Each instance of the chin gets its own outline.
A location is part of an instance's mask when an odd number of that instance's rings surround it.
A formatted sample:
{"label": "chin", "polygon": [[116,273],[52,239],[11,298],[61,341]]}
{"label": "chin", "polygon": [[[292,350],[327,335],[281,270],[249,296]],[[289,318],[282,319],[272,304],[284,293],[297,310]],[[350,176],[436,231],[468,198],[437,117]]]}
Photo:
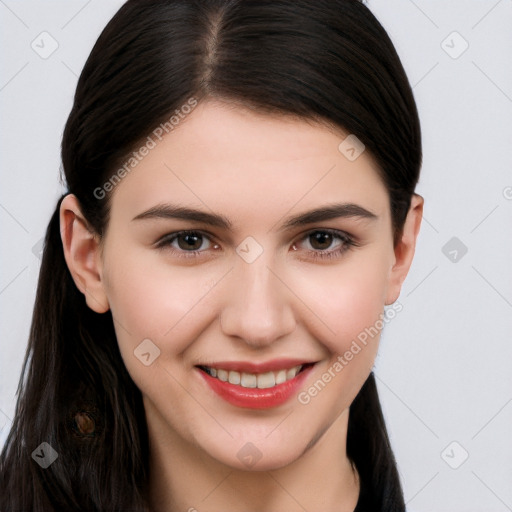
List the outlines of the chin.
{"label": "chin", "polygon": [[293,446],[288,442],[284,446],[282,442],[278,447],[274,443],[254,442],[248,441],[241,442],[235,442],[230,446],[235,450],[226,452],[226,446],[222,446],[217,450],[208,453],[217,461],[236,470],[249,471],[266,471],[277,470],[286,466],[296,461],[305,452],[306,446]]}

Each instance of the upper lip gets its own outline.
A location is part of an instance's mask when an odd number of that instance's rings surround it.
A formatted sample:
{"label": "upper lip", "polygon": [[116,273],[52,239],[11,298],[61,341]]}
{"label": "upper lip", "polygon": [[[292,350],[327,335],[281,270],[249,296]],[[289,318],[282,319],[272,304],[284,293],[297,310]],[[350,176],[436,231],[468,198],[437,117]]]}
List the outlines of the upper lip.
{"label": "upper lip", "polygon": [[313,364],[316,362],[310,360],[290,358],[284,359],[276,359],[263,362],[235,361],[221,361],[205,364],[197,365],[200,366],[206,366],[211,368],[258,374],[267,372],[293,368],[293,367],[308,364]]}

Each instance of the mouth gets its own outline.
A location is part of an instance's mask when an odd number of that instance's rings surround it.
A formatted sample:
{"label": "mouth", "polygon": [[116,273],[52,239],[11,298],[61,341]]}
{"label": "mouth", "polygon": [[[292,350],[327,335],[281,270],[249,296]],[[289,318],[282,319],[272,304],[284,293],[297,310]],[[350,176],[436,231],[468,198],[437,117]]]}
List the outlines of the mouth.
{"label": "mouth", "polygon": [[316,362],[287,361],[282,360],[260,365],[248,363],[219,363],[211,366],[203,365],[196,366],[202,379],[215,394],[229,403],[238,407],[256,409],[263,409],[276,407],[288,401],[299,388],[312,370]]}
{"label": "mouth", "polygon": [[227,382],[231,384],[250,389],[269,389],[289,381],[295,378],[300,373],[313,365],[315,363],[304,363],[306,364],[297,365],[290,368],[285,368],[275,371],[269,371],[262,373],[241,372],[234,370],[229,370],[225,368],[219,368],[199,365],[198,368],[209,375],[210,377],[215,378],[222,382]]}

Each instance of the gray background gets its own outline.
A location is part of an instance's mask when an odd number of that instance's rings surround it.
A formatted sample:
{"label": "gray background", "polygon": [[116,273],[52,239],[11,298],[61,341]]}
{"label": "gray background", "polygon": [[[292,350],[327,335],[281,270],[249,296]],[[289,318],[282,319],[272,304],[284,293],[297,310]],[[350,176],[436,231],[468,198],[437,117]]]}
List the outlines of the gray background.
{"label": "gray background", "polygon": [[[424,163],[418,191],[427,201],[416,257],[399,299],[404,310],[385,328],[375,370],[385,416],[401,474],[409,511],[471,511],[502,512],[512,509],[512,336],[512,122],[512,0],[423,0],[371,0],[367,3],[388,31],[397,48],[414,89],[422,123],[424,150]],[[0,213],[1,236],[0,307],[0,446],[5,440],[14,411],[15,395],[28,335],[40,261],[38,257],[39,244],[56,201],[63,190],[58,178],[62,129],[70,109],[77,77],[100,31],[123,2],[99,0],[81,1],[26,1],[0,0],[2,69],[0,77],[0,100],[2,115]],[[43,54],[59,44],[50,56]]]}

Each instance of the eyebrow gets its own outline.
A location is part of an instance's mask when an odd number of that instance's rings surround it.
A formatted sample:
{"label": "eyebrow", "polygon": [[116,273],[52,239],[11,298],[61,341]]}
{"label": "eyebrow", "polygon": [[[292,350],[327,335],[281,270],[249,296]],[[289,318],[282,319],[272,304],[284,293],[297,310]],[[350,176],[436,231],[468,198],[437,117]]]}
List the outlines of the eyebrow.
{"label": "eyebrow", "polygon": [[359,218],[372,220],[377,219],[377,215],[363,207],[353,203],[343,203],[339,204],[327,205],[303,213],[297,216],[286,219],[280,230],[288,229],[294,227],[298,227],[310,224],[337,218]]}
{"label": "eyebrow", "polygon": [[199,222],[228,230],[232,228],[232,224],[228,219],[221,215],[209,213],[204,211],[182,206],[167,204],[160,204],[142,212],[131,220],[150,219],[160,218],[163,219],[181,219]]}
{"label": "eyebrow", "polygon": [[[377,218],[376,214],[359,205],[352,203],[340,203],[320,207],[307,211],[296,216],[286,218],[279,231],[338,218],[357,218],[373,220]],[[168,204],[159,204],[137,215],[131,220],[154,219],[180,219],[199,222],[216,227],[231,230],[233,225],[230,220],[221,215],[183,206]]]}

